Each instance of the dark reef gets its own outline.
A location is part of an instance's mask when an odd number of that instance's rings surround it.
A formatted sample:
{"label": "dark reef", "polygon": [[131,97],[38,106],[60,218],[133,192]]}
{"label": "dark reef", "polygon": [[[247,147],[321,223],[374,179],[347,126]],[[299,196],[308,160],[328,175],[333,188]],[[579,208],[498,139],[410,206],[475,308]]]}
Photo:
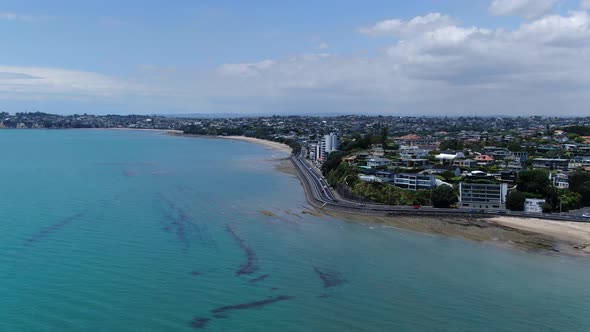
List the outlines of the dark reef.
{"label": "dark reef", "polygon": [[238,310],[250,309],[262,307],[267,305],[281,301],[292,299],[292,296],[280,295],[275,297],[257,301],[232,305],[225,306],[221,307],[211,310],[212,314],[222,314],[227,311]]}
{"label": "dark reef", "polygon": [[29,238],[25,240],[25,243],[28,244],[39,241],[48,236],[49,234],[54,233],[60,230],[67,225],[80,218],[85,214],[83,213],[78,213],[74,215],[63,219],[58,222],[54,223],[43,229]]}
{"label": "dark reef", "polygon": [[319,276],[323,283],[323,287],[326,288],[338,286],[346,282],[346,281],[343,277],[342,278],[340,273],[336,271],[332,271],[324,269],[323,270],[315,266],[314,265],[314,270]]}
{"label": "dark reef", "polygon": [[264,280],[270,276],[269,274],[265,274],[263,275],[262,275],[256,278],[252,279],[248,282],[253,283],[259,282]]}
{"label": "dark reef", "polygon": [[246,256],[246,262],[242,264],[236,273],[238,276],[243,274],[248,275],[253,273],[258,270],[257,262],[258,264],[258,259],[255,253],[247,242],[237,234],[236,230],[230,225],[226,225],[226,230],[231,234],[234,239],[242,249]]}

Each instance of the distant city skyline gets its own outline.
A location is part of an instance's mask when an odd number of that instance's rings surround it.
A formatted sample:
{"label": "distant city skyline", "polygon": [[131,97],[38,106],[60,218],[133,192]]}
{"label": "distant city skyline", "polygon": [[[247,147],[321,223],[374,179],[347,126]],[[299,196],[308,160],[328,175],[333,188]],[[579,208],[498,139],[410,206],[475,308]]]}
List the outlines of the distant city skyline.
{"label": "distant city skyline", "polygon": [[269,1],[257,1],[237,4],[229,1],[135,1],[23,1],[7,0],[0,3],[0,37],[4,45],[0,65],[0,111],[14,112],[37,111],[61,114],[85,113],[100,114],[308,114],[364,114],[441,116],[506,115],[584,116],[589,114],[590,84],[590,0],[497,0],[337,1],[280,3]]}

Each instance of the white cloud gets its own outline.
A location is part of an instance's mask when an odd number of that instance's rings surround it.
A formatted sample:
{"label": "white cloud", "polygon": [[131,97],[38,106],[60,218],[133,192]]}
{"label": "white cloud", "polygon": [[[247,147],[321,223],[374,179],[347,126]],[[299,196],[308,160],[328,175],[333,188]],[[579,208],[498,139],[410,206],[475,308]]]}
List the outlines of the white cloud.
{"label": "white cloud", "polygon": [[[206,91],[208,102],[219,107],[245,107],[256,111],[279,112],[359,112],[411,114],[553,114],[567,115],[585,114],[581,106],[590,102],[590,69],[587,65],[590,58],[590,16],[584,12],[573,12],[563,16],[551,15],[527,22],[513,30],[499,29],[495,30],[457,25],[453,19],[445,17],[444,23],[438,20],[444,15],[428,15],[407,21],[389,20],[383,22],[400,22],[395,24],[374,24],[366,33],[392,36],[392,44],[383,54],[376,56],[364,56],[308,55],[255,63],[223,65],[213,77],[204,82],[196,83],[200,91]],[[415,23],[438,21],[434,24]],[[439,18],[425,21],[424,17]]]}
{"label": "white cloud", "polygon": [[0,12],[0,20],[20,21],[27,22],[32,22],[36,21],[36,17],[29,15],[24,15],[11,12]]}
{"label": "white cloud", "polygon": [[264,60],[259,62],[253,63],[227,64],[222,65],[220,69],[220,73],[230,75],[250,76],[254,75],[258,75],[275,64],[275,61],[271,60]]}
{"label": "white cloud", "polygon": [[587,115],[589,110],[582,108],[590,103],[590,14],[582,10],[561,15],[549,15],[527,21],[513,29],[489,29],[477,26],[466,26],[446,15],[435,13],[407,20],[393,19],[377,23],[361,30],[367,35],[388,37],[391,43],[382,53],[360,52],[354,55],[308,54],[251,62],[224,64],[212,69],[165,68],[152,65],[142,66],[134,80],[124,80],[90,72],[45,68],[0,66],[0,99],[10,96],[94,100],[129,100],[152,107],[155,112],[164,113],[170,109],[192,112],[312,113],[345,112],[412,114],[481,115],[489,114],[528,115],[534,114],[555,115]]}
{"label": "white cloud", "polygon": [[379,22],[373,25],[374,26],[359,28],[360,32],[373,36],[392,36],[400,38],[406,38],[421,33],[433,30],[434,29],[454,24],[454,21],[449,16],[438,13],[431,13],[424,16],[417,16],[408,21],[404,21],[399,19],[392,19]]}
{"label": "white cloud", "polygon": [[0,66],[0,93],[5,93],[31,95],[59,96],[65,99],[71,96],[107,97],[128,94],[141,94],[150,91],[146,87],[138,84],[134,84],[96,73],[55,68],[30,67]]}
{"label": "white cloud", "polygon": [[581,8],[585,10],[586,10],[590,9],[590,0],[581,0],[580,5]]}
{"label": "white cloud", "polygon": [[529,19],[533,19],[541,16],[549,12],[553,7],[557,0],[493,0],[489,8],[490,12],[494,15],[503,16],[521,16]]}

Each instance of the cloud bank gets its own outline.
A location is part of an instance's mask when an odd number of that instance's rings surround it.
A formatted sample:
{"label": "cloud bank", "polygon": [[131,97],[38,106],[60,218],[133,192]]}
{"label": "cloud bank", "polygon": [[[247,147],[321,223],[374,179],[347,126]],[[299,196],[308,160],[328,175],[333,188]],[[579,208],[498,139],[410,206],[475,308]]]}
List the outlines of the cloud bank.
{"label": "cloud bank", "polygon": [[407,19],[392,18],[357,28],[357,32],[368,38],[378,38],[389,45],[374,55],[361,56],[324,53],[313,53],[254,62],[222,64],[212,69],[175,69],[146,66],[135,77],[115,78],[97,73],[48,68],[0,66],[0,98],[26,98],[32,95],[48,99],[105,100],[134,102],[139,112],[165,113],[172,109],[176,112],[295,113],[358,113],[448,115],[589,115],[590,92],[590,15],[584,9],[563,14],[548,14],[555,1],[495,1],[490,5],[490,12],[499,15],[519,15],[529,18],[516,27],[492,29],[476,26],[466,26],[457,19],[443,13],[431,13]]}

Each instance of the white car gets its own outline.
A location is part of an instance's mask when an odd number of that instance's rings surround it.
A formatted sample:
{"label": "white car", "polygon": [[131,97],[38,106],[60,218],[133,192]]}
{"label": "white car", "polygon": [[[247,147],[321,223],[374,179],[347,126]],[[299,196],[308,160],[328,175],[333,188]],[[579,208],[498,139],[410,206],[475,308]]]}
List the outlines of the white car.
{"label": "white car", "polygon": [[581,215],[583,216],[581,217],[586,218],[590,218],[590,212],[587,212]]}

